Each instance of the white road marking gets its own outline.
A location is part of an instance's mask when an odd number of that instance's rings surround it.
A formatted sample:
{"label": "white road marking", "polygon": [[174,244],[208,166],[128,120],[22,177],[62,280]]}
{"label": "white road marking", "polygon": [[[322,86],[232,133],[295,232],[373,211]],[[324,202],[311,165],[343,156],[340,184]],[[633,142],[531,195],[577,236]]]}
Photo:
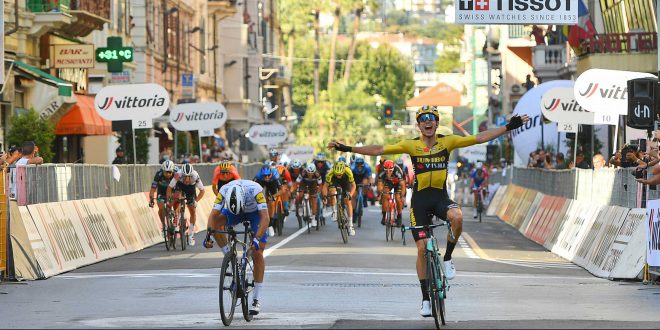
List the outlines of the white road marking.
{"label": "white road marking", "polygon": [[476,254],[465,240],[463,237],[459,237],[458,243],[461,248],[469,258],[474,259],[479,259],[479,256]]}
{"label": "white road marking", "polygon": [[265,258],[269,256],[273,252],[280,247],[284,245],[298,236],[307,230],[307,226],[302,226],[304,227],[300,229],[275,245],[271,247],[266,249],[263,254]]}

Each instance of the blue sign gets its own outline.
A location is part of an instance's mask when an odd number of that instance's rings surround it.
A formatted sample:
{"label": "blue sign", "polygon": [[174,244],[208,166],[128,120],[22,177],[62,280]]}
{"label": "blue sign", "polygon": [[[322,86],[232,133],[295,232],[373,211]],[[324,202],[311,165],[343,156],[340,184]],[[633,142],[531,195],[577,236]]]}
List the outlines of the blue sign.
{"label": "blue sign", "polygon": [[497,127],[501,127],[506,125],[506,116],[497,116],[496,119],[496,125]]}
{"label": "blue sign", "polygon": [[192,73],[184,73],[183,75],[182,73],[181,86],[186,87],[192,87],[194,86],[193,75]]}

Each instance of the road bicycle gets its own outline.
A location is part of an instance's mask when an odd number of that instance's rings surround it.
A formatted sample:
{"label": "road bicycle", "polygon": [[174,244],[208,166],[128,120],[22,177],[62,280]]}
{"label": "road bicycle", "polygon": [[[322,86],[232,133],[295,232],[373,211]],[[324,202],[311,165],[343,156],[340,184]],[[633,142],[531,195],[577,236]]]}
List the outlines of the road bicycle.
{"label": "road bicycle", "polygon": [[[309,194],[307,190],[303,190],[303,198],[300,207],[301,214],[297,212],[296,214],[299,218],[299,222],[304,221],[307,226],[307,232],[311,234],[311,223],[312,217],[311,206],[309,198]],[[319,224],[318,220],[316,224],[316,228],[318,231]],[[302,228],[302,226],[299,227]]]}
{"label": "road bicycle", "polygon": [[391,191],[384,193],[388,195],[389,206],[386,212],[385,224],[386,234],[386,241],[392,240],[393,242],[394,238],[395,227],[397,227],[397,216],[396,199],[394,198],[395,192]]}
{"label": "road bicycle", "polygon": [[440,220],[440,223],[436,224],[417,226],[402,226],[401,229],[403,237],[403,245],[406,245],[405,238],[405,231],[409,231],[413,229],[418,230],[425,230],[428,234],[428,238],[426,242],[426,251],[425,255],[427,263],[426,277],[427,281],[427,291],[431,300],[432,314],[434,318],[437,330],[440,328],[440,324],[445,325],[446,312],[445,301],[447,297],[447,293],[450,287],[447,279],[445,275],[446,271],[444,267],[438,247],[437,241],[433,234],[433,228],[447,226],[451,240],[455,240],[452,230],[450,222]]}
{"label": "road bicycle", "polygon": [[275,201],[275,211],[273,217],[274,217],[274,221],[273,225],[275,233],[279,236],[283,235],[282,234],[284,222],[285,215],[283,201],[283,194],[279,194],[275,199],[271,194],[268,199]]}
{"label": "road bicycle", "polygon": [[[210,240],[213,233],[227,234],[230,250],[224,257],[220,271],[219,290],[219,308],[222,321],[225,326],[229,326],[233,320],[235,310],[239,297],[244,319],[249,322],[254,316],[250,314],[249,307],[249,297],[254,288],[252,251],[253,247],[250,247],[254,234],[251,229],[249,220],[244,220],[242,224],[245,229],[242,231],[237,231],[231,226],[227,226],[225,230],[214,230],[208,227],[206,241]],[[238,235],[243,235],[242,240],[238,240]],[[239,257],[239,251],[242,252]]]}
{"label": "road bicycle", "polygon": [[163,234],[165,246],[167,251],[176,249],[175,243],[176,241],[176,235],[174,223],[175,214],[172,208],[166,206],[164,211],[165,213],[164,219],[165,218],[163,229]]}
{"label": "road bicycle", "polygon": [[481,186],[473,190],[473,192],[477,192],[476,197],[476,208],[479,221],[480,222],[482,222],[482,214],[484,210],[484,204],[483,204],[485,189]]}
{"label": "road bicycle", "polygon": [[363,184],[358,184],[357,187],[357,191],[356,206],[353,213],[353,217],[354,223],[357,223],[357,227],[360,228],[361,226],[362,219],[363,213],[363,204],[364,200],[363,191]]}
{"label": "road bicycle", "polygon": [[316,196],[317,200],[317,209],[316,216],[318,221],[317,222],[316,230],[318,231],[320,227],[321,226],[325,226],[325,218],[322,211],[323,207],[322,208],[323,203],[323,199],[320,191],[318,191]]}
{"label": "road bicycle", "polygon": [[336,194],[327,195],[328,197],[337,196],[336,211],[337,221],[341,236],[344,243],[348,243],[349,229],[348,217],[346,213],[345,202],[345,197],[342,191],[341,187],[336,187]]}
{"label": "road bicycle", "polygon": [[189,236],[187,232],[188,228],[187,223],[187,219],[185,218],[186,200],[185,195],[182,193],[178,199],[179,203],[177,213],[173,210],[171,210],[171,214],[166,213],[166,217],[171,216],[173,224],[172,226],[175,230],[173,234],[171,245],[174,250],[175,248],[176,236],[176,232],[177,226],[181,245],[181,251],[185,250],[187,245]]}

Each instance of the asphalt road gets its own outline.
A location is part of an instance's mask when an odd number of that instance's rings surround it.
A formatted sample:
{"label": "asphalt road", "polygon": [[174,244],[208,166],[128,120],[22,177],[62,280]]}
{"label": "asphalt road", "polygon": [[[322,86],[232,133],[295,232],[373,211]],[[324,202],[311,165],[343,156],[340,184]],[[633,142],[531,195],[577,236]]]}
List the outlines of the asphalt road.
{"label": "asphalt road", "polygon": [[[464,225],[465,234],[454,252],[454,260],[459,274],[451,283],[447,305],[448,328],[660,328],[660,288],[635,282],[616,282],[595,278],[586,271],[554,255],[497,219],[488,217],[481,223],[473,221],[469,207]],[[380,211],[377,205],[368,207],[363,225],[347,244],[343,244],[335,223],[329,222],[317,232],[298,231],[296,219],[291,216],[285,224],[285,235],[269,239],[265,285],[262,300],[262,313],[249,323],[243,321],[239,310],[232,327],[287,328],[435,328],[433,319],[419,316],[421,294],[414,267],[416,251],[410,235],[404,247],[399,234],[393,242],[386,242],[380,220]],[[222,328],[218,310],[218,284],[221,253],[217,248],[209,250],[202,248],[203,233],[197,235],[198,244],[185,251],[166,251],[162,244],[131,254],[89,266],[45,280],[26,283],[3,283],[0,287],[0,326],[6,328]],[[439,243],[444,251],[444,238]],[[445,236],[442,229],[436,236]]]}

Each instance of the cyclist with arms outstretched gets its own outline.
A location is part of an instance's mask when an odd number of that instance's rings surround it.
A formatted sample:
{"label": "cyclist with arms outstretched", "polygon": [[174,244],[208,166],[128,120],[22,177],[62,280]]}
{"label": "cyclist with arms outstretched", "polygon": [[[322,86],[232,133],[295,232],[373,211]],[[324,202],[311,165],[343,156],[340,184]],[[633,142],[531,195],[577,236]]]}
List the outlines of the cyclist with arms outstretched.
{"label": "cyclist with arms outstretched", "polygon": [[[518,116],[513,116],[507,125],[482,132],[476,135],[462,137],[453,135],[444,136],[436,133],[439,123],[439,113],[436,107],[430,106],[423,106],[417,111],[416,118],[421,135],[417,138],[404,140],[392,145],[375,145],[356,147],[348,146],[336,141],[329,142],[328,147],[343,152],[351,152],[374,156],[386,154],[399,154],[406,153],[410,155],[413,165],[415,179],[411,201],[411,226],[430,225],[432,220],[428,213],[433,214],[449,221],[452,227],[454,240],[448,235],[447,247],[444,258],[447,279],[453,279],[457,273],[452,259],[452,253],[462,230],[463,215],[460,206],[448,198],[446,187],[447,169],[450,153],[453,149],[460,148],[489,141],[520,127],[529,120],[528,115]],[[423,299],[420,315],[427,317],[432,315],[429,294],[426,290],[426,268],[425,255],[427,232],[420,230],[412,230],[418,251],[416,267],[421,287]]]}

